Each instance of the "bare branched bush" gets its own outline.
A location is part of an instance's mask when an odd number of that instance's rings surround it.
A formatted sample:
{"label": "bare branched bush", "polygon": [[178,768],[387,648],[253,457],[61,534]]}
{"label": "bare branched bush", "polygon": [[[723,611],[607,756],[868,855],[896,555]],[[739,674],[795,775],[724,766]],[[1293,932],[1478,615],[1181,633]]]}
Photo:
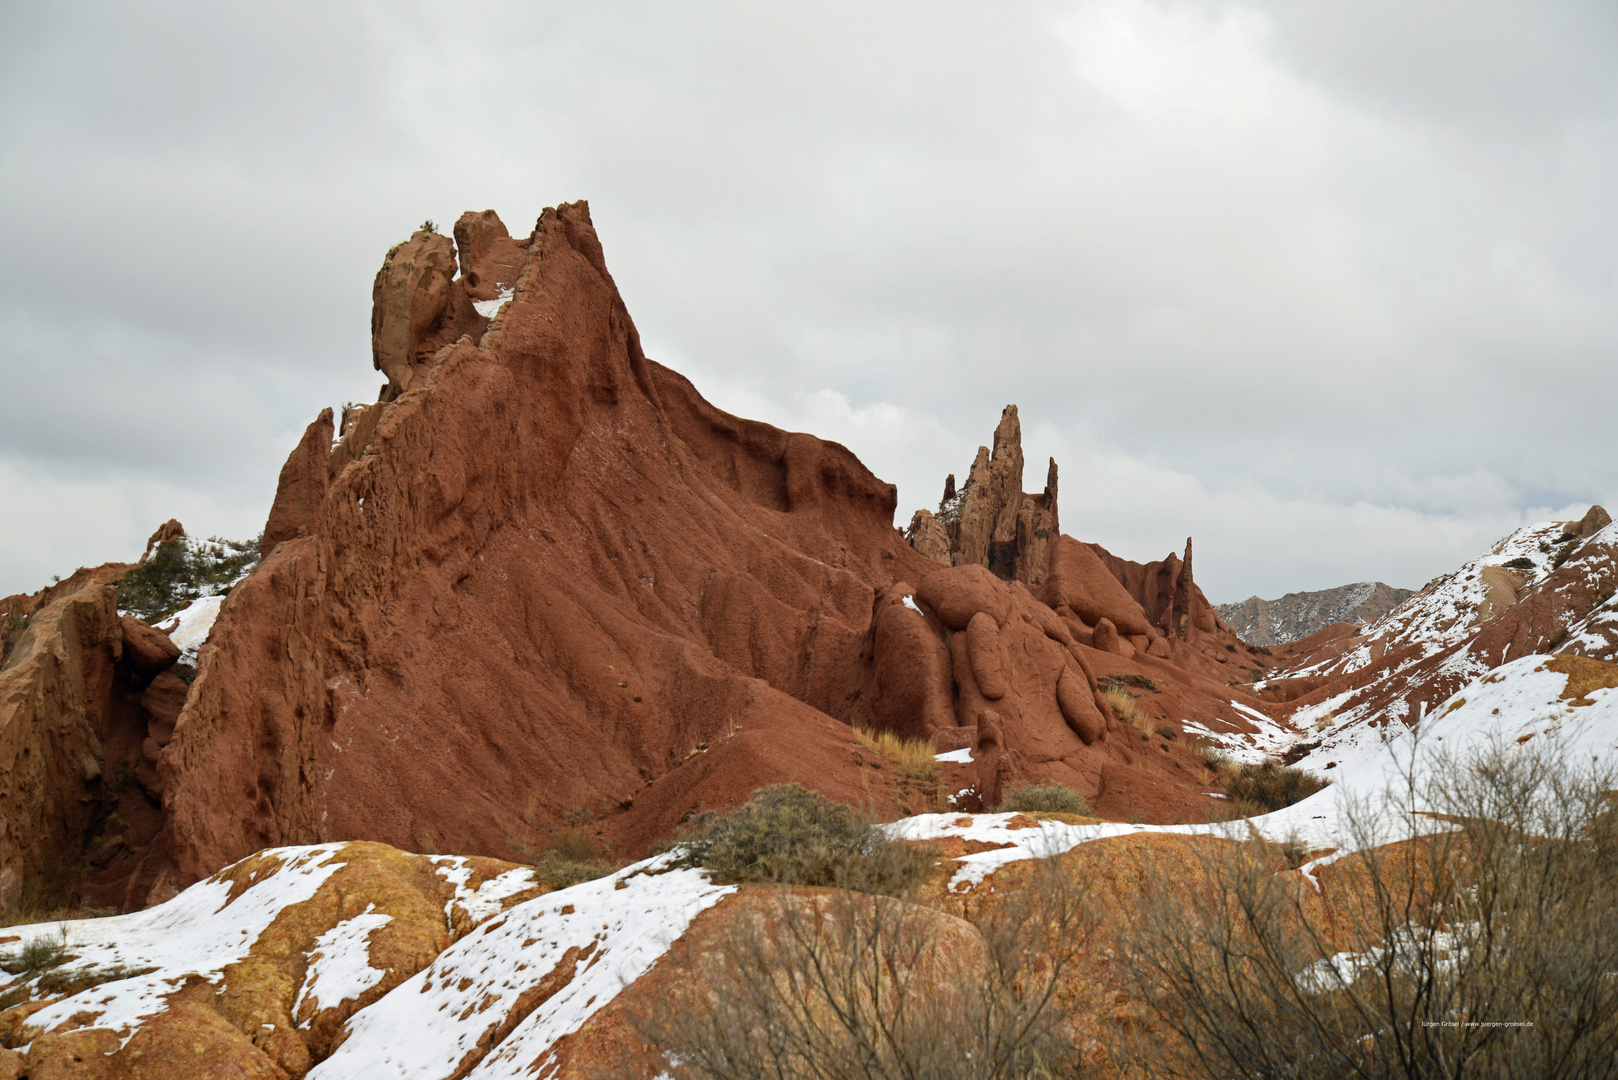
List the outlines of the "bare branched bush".
{"label": "bare branched bush", "polygon": [[1184,860],[1151,868],[1140,918],[1123,936],[1135,991],[1161,1026],[1155,1045],[1135,1058],[1141,1075],[1208,1077],[1611,1077],[1618,1057],[1618,842],[1611,772],[1575,771],[1551,754],[1513,745],[1496,747],[1464,762],[1438,760],[1427,783],[1349,811],[1353,852],[1308,879],[1280,872],[1264,844],[1206,844],[1192,872],[1206,879],[1198,888],[1184,888],[1188,873]]}
{"label": "bare branched bush", "polygon": [[736,909],[718,947],[698,954],[675,996],[631,1019],[641,1036],[661,1053],[671,1075],[681,1080],[874,1080],[901,1077],[933,1080],[1064,1077],[1079,1075],[1071,1029],[1072,1003],[1062,987],[1093,930],[1082,887],[1050,859],[974,925],[915,903],[836,890],[815,892],[782,888],[760,898],[756,912]]}

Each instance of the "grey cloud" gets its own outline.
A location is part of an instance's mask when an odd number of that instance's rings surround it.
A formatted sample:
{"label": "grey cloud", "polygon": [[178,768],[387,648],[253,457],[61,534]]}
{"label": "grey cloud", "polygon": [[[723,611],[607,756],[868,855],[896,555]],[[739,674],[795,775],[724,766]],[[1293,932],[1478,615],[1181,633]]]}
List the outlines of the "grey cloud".
{"label": "grey cloud", "polygon": [[[319,407],[376,393],[367,340],[370,280],[383,251],[422,219],[492,205],[516,232],[549,203],[586,196],[646,345],[724,403],[841,439],[901,488],[902,512],[934,502],[943,472],[962,470],[1008,400],[1021,404],[1031,453],[1063,457],[1065,524],[1143,559],[1204,536],[1199,572],[1219,599],[1374,577],[1418,585],[1526,515],[1618,495],[1610,401],[1618,400],[1618,227],[1609,196],[1618,167],[1618,42],[1609,5],[1100,2],[1068,4],[546,4],[12,5],[0,22],[0,216],[14,256],[0,267],[0,373],[25,408],[0,433],[0,465],[77,484],[138,474],[149,487],[121,502],[121,535],[144,535],[179,499],[236,527],[253,497],[266,506],[281,456]],[[36,587],[66,538],[88,518],[41,505],[31,540],[0,547],[0,591]]]}

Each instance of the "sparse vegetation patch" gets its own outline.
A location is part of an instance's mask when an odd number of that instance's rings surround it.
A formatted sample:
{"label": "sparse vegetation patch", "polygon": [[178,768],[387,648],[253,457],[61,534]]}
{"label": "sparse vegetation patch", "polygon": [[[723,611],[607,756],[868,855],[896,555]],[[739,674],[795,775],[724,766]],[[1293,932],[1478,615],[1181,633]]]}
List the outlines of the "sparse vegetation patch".
{"label": "sparse vegetation patch", "polygon": [[1089,805],[1080,792],[1059,782],[1039,785],[1025,783],[1013,786],[996,808],[998,812],[1056,813],[1090,816],[1091,812]]}
{"label": "sparse vegetation patch", "polygon": [[725,815],[708,811],[695,818],[684,836],[682,865],[707,867],[717,882],[735,884],[753,882],[838,887],[869,893],[903,894],[926,877],[935,859],[930,851],[888,839],[863,813],[793,783],[760,789],[745,805]]}

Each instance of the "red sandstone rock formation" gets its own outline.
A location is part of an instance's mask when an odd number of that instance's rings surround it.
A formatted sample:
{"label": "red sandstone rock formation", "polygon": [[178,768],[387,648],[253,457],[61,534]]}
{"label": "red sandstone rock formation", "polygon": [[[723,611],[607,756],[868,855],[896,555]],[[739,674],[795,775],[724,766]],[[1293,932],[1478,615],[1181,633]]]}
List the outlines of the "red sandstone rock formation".
{"label": "red sandstone rock formation", "polygon": [[162,544],[178,539],[183,539],[186,535],[183,525],[176,519],[170,519],[156,530],[149,538],[144,551],[139,561],[144,563],[153,555]]}
{"label": "red sandstone rock formation", "polygon": [[29,889],[59,890],[85,864],[93,874],[89,893],[119,905],[139,907],[149,899],[151,880],[130,884],[140,858],[148,854],[162,823],[156,792],[144,783],[157,779],[148,762],[143,769],[142,745],[177,716],[186,686],[168,671],[180,653],[163,633],[131,617],[118,615],[114,581],[130,568],[126,563],[81,570],[40,595],[0,600],[8,620],[26,625],[11,643],[0,678],[0,916],[13,908]]}
{"label": "red sandstone rock formation", "polygon": [[[1174,668],[1155,655],[1130,660],[1089,650],[1090,629],[1041,602],[1057,531],[1054,463],[1044,494],[1023,495],[1016,409],[1009,409],[965,487],[953,568],[914,551],[891,526],[896,494],[840,446],[728,415],[710,406],[684,378],[644,357],[583,203],[546,210],[530,238],[512,242],[491,213],[462,216],[458,280],[445,238],[421,232],[390,255],[378,277],[373,321],[376,363],[391,379],[381,402],[348,411],[333,449],[331,415],[318,417],[285,465],[265,534],[263,564],[227,598],[170,743],[158,752],[168,854],[186,882],[266,845],[364,837],[410,849],[499,854],[544,846],[550,827],[588,811],[600,836],[627,851],[670,832],[696,808],[737,803],[760,784],[799,779],[834,797],[890,812],[906,805],[874,790],[852,747],[850,723],[932,736],[942,745],[975,745],[979,796],[1018,778],[1071,782],[1104,807],[1160,820],[1200,813],[1192,753],[1181,743],[1148,749],[1117,739],[1096,675],[1145,663],[1165,684],[1157,716],[1235,717],[1221,682],[1169,685]],[[467,323],[456,304],[494,289],[515,293],[491,323]]]}

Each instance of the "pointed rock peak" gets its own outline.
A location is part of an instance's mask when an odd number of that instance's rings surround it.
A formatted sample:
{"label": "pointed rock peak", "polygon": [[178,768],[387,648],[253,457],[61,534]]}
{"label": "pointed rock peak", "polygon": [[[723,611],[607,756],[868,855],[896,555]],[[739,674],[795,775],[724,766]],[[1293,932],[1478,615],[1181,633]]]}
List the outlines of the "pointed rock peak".
{"label": "pointed rock peak", "polygon": [[1043,583],[1049,568],[1052,539],[1059,533],[1056,508],[1056,463],[1050,460],[1045,490],[1037,496],[1022,492],[1023,457],[1017,406],[1007,405],[994,432],[993,447],[980,446],[964,485],[956,487],[954,473],[947,477],[937,519],[914,517],[906,537],[916,550],[950,566],[976,565],[985,567],[1004,580],[1016,580],[1032,585]]}
{"label": "pointed rock peak", "polygon": [[995,430],[992,460],[1000,460],[1006,451],[1014,451],[1020,462],[1021,455],[1020,434],[1020,423],[1016,404],[1008,404],[1003,410],[1001,419]]}

